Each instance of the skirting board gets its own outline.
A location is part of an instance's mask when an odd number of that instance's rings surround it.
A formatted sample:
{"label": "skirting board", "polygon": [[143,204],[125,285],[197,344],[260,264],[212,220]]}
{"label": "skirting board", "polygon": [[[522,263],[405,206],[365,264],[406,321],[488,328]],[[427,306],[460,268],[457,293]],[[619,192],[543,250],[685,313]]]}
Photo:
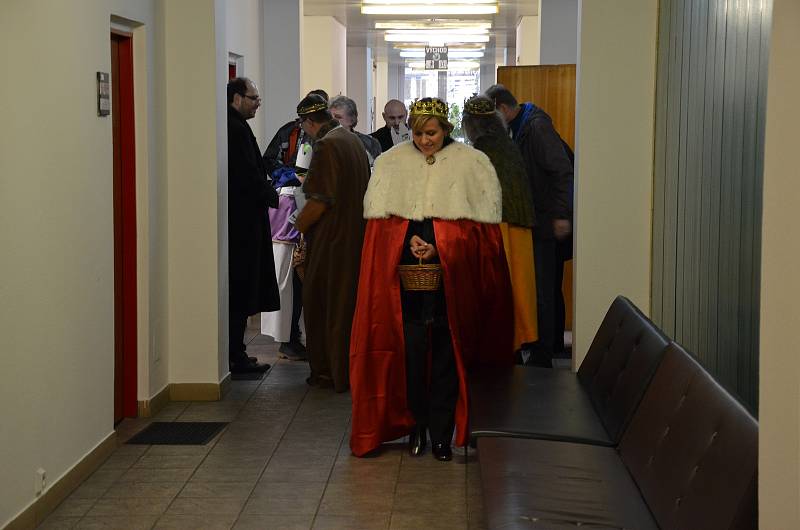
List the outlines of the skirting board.
{"label": "skirting board", "polygon": [[138,417],[143,418],[151,417],[157,415],[170,401],[170,385],[166,385],[164,388],[149,400],[138,401]]}
{"label": "skirting board", "polygon": [[23,530],[34,529],[44,521],[46,517],[104,462],[113,452],[117,446],[117,432],[112,432],[88,454],[77,463],[63,476],[55,482],[25,510],[9,522],[4,530]]}
{"label": "skirting board", "polygon": [[169,385],[169,397],[170,401],[219,401],[229,388],[231,383],[230,373],[227,373],[220,383],[173,383]]}
{"label": "skirting board", "polygon": [[230,374],[227,374],[219,384],[207,383],[183,383],[179,384],[175,383],[167,385],[159,392],[149,400],[138,401],[138,417],[143,418],[156,416],[170,401],[213,401],[221,399],[230,388],[231,380]]}

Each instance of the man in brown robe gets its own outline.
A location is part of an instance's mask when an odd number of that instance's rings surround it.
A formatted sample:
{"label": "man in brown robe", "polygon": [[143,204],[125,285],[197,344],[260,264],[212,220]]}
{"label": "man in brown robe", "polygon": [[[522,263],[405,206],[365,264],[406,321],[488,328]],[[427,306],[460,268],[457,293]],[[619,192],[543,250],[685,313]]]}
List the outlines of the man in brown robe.
{"label": "man in brown robe", "polygon": [[358,284],[358,277],[365,226],[363,215],[363,200],[370,174],[369,162],[362,143],[357,136],[333,120],[324,100],[317,95],[309,95],[300,102],[297,109],[304,132],[315,140],[312,159],[303,187],[307,201],[297,219],[296,228],[304,233],[308,245],[303,294],[303,302],[307,339],[307,350],[311,371],[307,382],[311,385],[334,388],[338,392],[345,392],[349,386],[349,342]]}

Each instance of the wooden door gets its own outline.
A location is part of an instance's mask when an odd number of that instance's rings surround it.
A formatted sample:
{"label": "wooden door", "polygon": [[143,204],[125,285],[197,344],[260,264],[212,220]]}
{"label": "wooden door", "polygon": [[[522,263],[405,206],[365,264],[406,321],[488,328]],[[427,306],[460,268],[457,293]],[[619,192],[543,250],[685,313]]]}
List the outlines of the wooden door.
{"label": "wooden door", "polygon": [[[502,84],[512,92],[520,103],[529,101],[541,108],[551,116],[555,128],[566,143],[574,150],[575,144],[576,64],[566,65],[520,66],[499,67],[497,73],[497,82]],[[565,262],[563,288],[566,312],[565,329],[572,330],[573,310],[572,298],[573,288],[573,261]]]}
{"label": "wooden door", "polygon": [[116,424],[124,417],[135,417],[137,413],[136,387],[137,371],[136,353],[137,349],[137,308],[136,291],[137,287],[136,242],[136,199],[133,80],[132,36],[113,32],[111,36],[111,82],[113,146],[113,182],[114,248],[115,364],[114,377],[114,418]]}

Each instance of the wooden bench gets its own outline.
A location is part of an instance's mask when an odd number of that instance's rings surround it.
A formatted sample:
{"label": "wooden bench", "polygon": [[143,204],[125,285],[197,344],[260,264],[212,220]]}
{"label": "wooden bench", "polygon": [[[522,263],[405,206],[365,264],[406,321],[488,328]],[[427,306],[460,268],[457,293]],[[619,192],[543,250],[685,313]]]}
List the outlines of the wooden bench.
{"label": "wooden bench", "polygon": [[477,440],[484,500],[490,529],[624,528],[629,529],[757,529],[757,490],[758,426],[752,416],[727,392],[680,346],[673,343],[668,348],[638,407],[624,431],[617,447],[541,439],[482,437]]}
{"label": "wooden bench", "polygon": [[569,371],[519,366],[502,372],[484,371],[470,376],[470,439],[493,436],[572,441],[607,446],[615,446],[638,404],[670,341],[627,297],[619,296],[613,302],[599,328],[577,375]]}

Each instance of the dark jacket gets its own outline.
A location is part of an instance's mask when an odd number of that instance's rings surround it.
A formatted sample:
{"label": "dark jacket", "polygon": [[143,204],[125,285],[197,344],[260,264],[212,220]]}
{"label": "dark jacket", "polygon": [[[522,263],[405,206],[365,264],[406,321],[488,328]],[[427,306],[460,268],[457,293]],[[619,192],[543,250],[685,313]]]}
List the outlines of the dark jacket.
{"label": "dark jacket", "polygon": [[526,120],[519,128],[519,134],[513,139],[521,151],[531,185],[536,216],[536,225],[535,234],[539,237],[553,237],[553,219],[572,219],[572,210],[573,168],[559,136],[555,130],[548,114],[534,105]]}
{"label": "dark jacket", "polygon": [[530,184],[525,167],[524,161],[516,145],[506,134],[499,133],[497,134],[486,134],[475,139],[473,147],[487,155],[495,169],[502,188],[502,221],[513,225],[531,228],[535,223],[534,206]]}
{"label": "dark jacket", "polygon": [[304,134],[298,122],[294,120],[283,125],[276,133],[270,142],[263,155],[263,160],[269,175],[272,176],[276,170],[286,167],[294,167],[297,156],[297,148],[304,138]]}
{"label": "dark jacket", "polygon": [[381,155],[383,151],[381,144],[375,138],[370,135],[366,135],[357,131],[351,131],[356,134],[363,144],[365,149],[370,156],[371,157],[370,164],[371,165],[377,157]]}
{"label": "dark jacket", "polygon": [[267,178],[267,174],[256,139],[245,119],[233,107],[228,107],[228,213],[230,306],[231,312],[250,315],[264,311],[274,311],[280,308],[278,287],[275,272],[268,212],[268,207],[278,207],[278,196]]}
{"label": "dark jacket", "polygon": [[377,139],[380,143],[383,152],[385,152],[392,148],[394,144],[393,143],[390,130],[388,125],[385,126],[377,130],[369,135]]}

